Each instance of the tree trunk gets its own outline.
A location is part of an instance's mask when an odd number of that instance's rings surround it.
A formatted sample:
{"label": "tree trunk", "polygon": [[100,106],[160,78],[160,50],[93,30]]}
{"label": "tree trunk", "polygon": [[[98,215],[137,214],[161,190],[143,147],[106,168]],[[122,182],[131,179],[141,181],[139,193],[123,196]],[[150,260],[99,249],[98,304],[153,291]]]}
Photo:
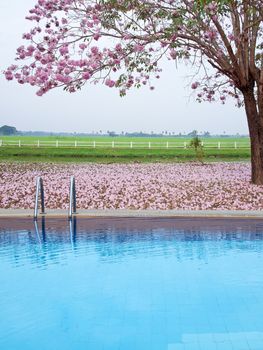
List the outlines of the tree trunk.
{"label": "tree trunk", "polygon": [[251,163],[252,177],[251,179],[253,184],[263,185],[263,117],[262,113],[263,112],[259,113],[257,104],[256,99],[254,93],[254,88],[251,88],[243,92],[246,112],[249,130],[251,146]]}

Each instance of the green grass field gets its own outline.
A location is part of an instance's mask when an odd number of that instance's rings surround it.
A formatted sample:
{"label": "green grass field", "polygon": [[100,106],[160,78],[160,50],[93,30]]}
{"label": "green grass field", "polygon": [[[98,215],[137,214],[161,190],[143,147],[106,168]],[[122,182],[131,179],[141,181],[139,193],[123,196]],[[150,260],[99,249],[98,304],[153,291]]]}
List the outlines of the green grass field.
{"label": "green grass field", "polygon": [[[11,146],[0,146],[0,161],[22,161],[55,162],[93,162],[110,163],[117,162],[121,163],[134,162],[178,162],[191,161],[196,159],[194,150],[188,147],[190,140],[189,138],[143,138],[111,137],[76,138],[72,137],[58,137],[54,136],[46,137],[25,137],[18,136],[14,137],[0,137],[1,140],[15,143]],[[204,147],[204,161],[221,161],[248,160],[250,157],[250,149],[246,147],[249,143],[249,138],[207,138],[203,140],[205,144],[214,144],[214,146],[209,148]],[[75,148],[73,145],[75,141],[80,142],[115,142],[114,148],[109,146],[105,147],[102,145],[96,148],[88,147],[79,147]],[[118,146],[118,142],[140,142],[156,144],[157,146],[150,149],[144,145],[144,148],[133,148]],[[158,147],[158,141],[162,146],[166,142],[179,144],[181,148],[172,148]],[[38,140],[51,143],[37,148]],[[56,147],[56,140],[66,143],[63,147]],[[221,149],[216,148],[219,141],[221,144]],[[188,145],[186,149],[182,146],[185,142]],[[236,141],[238,148],[233,148]],[[18,147],[19,139],[22,146]]]}
{"label": "green grass field", "polygon": [[[180,143],[189,142],[192,138],[182,137],[129,137],[121,136],[111,137],[107,136],[85,137],[77,137],[71,136],[73,137],[55,136],[43,136],[45,137],[37,136],[21,136],[0,136],[0,140],[13,141],[17,141],[22,140],[20,141],[25,142],[36,143],[38,140],[43,141],[51,141],[55,142],[56,140],[68,142],[80,141],[81,142],[94,142],[92,141],[101,142],[113,142],[111,141],[120,142],[176,142]],[[202,138],[201,136],[201,140],[208,143],[218,142],[227,143],[232,143],[236,142],[241,144],[245,144],[249,143],[249,138],[245,137],[228,137],[214,138],[216,137]]]}

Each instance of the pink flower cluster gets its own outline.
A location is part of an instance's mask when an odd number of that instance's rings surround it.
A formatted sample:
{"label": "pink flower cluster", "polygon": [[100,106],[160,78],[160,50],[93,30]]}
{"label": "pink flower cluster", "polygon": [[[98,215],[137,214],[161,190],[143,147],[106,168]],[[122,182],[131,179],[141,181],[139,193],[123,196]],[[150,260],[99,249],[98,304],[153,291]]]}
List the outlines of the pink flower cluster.
{"label": "pink flower cluster", "polygon": [[[149,82],[149,71],[157,73],[161,71],[154,62],[147,58],[154,51],[153,47],[146,50],[145,46],[153,41],[147,35],[137,36],[125,30],[122,34],[117,36],[117,40],[112,38],[105,49],[97,43],[101,37],[113,37],[103,18],[108,10],[107,16],[111,17],[111,11],[115,11],[110,4],[102,6],[91,1],[40,0],[29,12],[28,20],[36,22],[36,26],[32,28],[30,32],[23,34],[23,39],[29,41],[29,45],[22,45],[17,50],[17,61],[28,60],[29,62],[23,66],[11,65],[4,73],[7,80],[15,79],[21,84],[28,84],[39,87],[37,95],[41,96],[49,90],[58,86],[67,86],[68,92],[75,92],[88,80],[96,84],[101,80],[109,88],[118,87],[122,95],[126,93],[126,90],[134,86],[138,87],[141,83],[145,85]],[[138,62],[147,66],[147,70],[137,67],[140,74],[135,77],[132,67],[137,66]],[[123,68],[131,73],[123,75]],[[117,71],[119,76],[111,78]],[[61,19],[56,15],[59,11]]]}
{"label": "pink flower cluster", "polygon": [[[159,67],[165,56],[170,60],[190,61],[202,71],[205,56],[216,71],[211,73],[205,68],[203,73],[197,74],[198,81],[191,85],[195,91],[198,87],[197,102],[220,100],[224,104],[227,97],[234,97],[238,106],[242,104],[241,94],[238,90],[237,79],[234,73],[236,69],[232,58],[242,45],[240,39],[245,33],[238,36],[234,18],[231,14],[233,10],[231,5],[219,6],[218,1],[210,1],[204,8],[200,17],[199,5],[196,1],[156,0],[130,1],[122,0],[101,2],[90,0],[38,0],[35,5],[29,12],[27,19],[32,22],[31,30],[23,34],[24,44],[17,49],[17,64],[9,66],[4,73],[7,80],[15,80],[22,84],[29,84],[37,88],[37,95],[41,96],[53,88],[62,87],[72,93],[77,91],[88,82],[96,84],[100,82],[110,88],[118,88],[122,97],[131,88],[147,85],[153,90],[151,77],[159,79],[161,70]],[[243,12],[247,11],[240,2],[235,4],[234,8],[242,23]],[[255,57],[262,54],[260,45],[256,45]],[[263,0],[257,0],[251,6],[261,7]],[[262,29],[258,34],[258,43],[262,38]]]}
{"label": "pink flower cluster", "polygon": [[192,163],[182,164],[112,164],[108,165],[102,164],[27,164],[23,163],[7,164],[1,163],[0,168],[0,208],[34,208],[35,182],[36,176],[41,176],[44,181],[46,206],[50,208],[67,208],[69,200],[69,186],[70,176],[74,175],[76,179],[77,199],[77,207],[83,209],[174,209],[197,210],[216,209],[227,210],[263,210],[263,186],[250,185],[250,165],[246,163],[214,163],[202,165]]}

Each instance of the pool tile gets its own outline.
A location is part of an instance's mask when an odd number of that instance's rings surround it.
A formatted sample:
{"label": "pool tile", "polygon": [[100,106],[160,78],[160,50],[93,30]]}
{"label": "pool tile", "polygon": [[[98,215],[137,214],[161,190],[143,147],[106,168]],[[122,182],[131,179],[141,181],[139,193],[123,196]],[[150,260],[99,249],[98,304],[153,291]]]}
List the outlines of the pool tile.
{"label": "pool tile", "polygon": [[233,350],[250,350],[249,344],[248,344],[246,340],[241,340],[237,338],[236,340],[231,340],[231,345],[232,343]]}
{"label": "pool tile", "polygon": [[225,332],[226,333],[213,333],[213,338],[216,343],[223,343],[221,342],[225,343],[230,341],[230,339],[229,334]]}
{"label": "pool tile", "polygon": [[261,339],[248,339],[249,349],[252,350],[262,350],[263,348],[263,340]]}
{"label": "pool tile", "polygon": [[221,343],[216,343],[216,349],[219,350],[234,350],[232,345],[231,342],[223,342]]}

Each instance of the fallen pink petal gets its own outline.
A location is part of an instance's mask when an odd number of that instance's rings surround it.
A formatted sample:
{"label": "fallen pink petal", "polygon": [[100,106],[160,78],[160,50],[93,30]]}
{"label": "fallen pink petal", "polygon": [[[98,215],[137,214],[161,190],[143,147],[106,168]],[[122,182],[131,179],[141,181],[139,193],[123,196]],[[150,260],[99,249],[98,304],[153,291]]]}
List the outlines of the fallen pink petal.
{"label": "fallen pink petal", "polygon": [[34,209],[35,183],[37,176],[42,176],[44,183],[46,207],[52,209],[68,209],[70,176],[74,175],[76,180],[77,200],[78,209],[151,209],[164,210],[168,209],[183,210],[263,210],[263,186],[257,186],[250,183],[251,172],[249,163],[221,163],[201,165],[193,163],[169,164],[84,164],[12,163],[2,163],[0,167],[0,207],[4,209],[13,208]]}

